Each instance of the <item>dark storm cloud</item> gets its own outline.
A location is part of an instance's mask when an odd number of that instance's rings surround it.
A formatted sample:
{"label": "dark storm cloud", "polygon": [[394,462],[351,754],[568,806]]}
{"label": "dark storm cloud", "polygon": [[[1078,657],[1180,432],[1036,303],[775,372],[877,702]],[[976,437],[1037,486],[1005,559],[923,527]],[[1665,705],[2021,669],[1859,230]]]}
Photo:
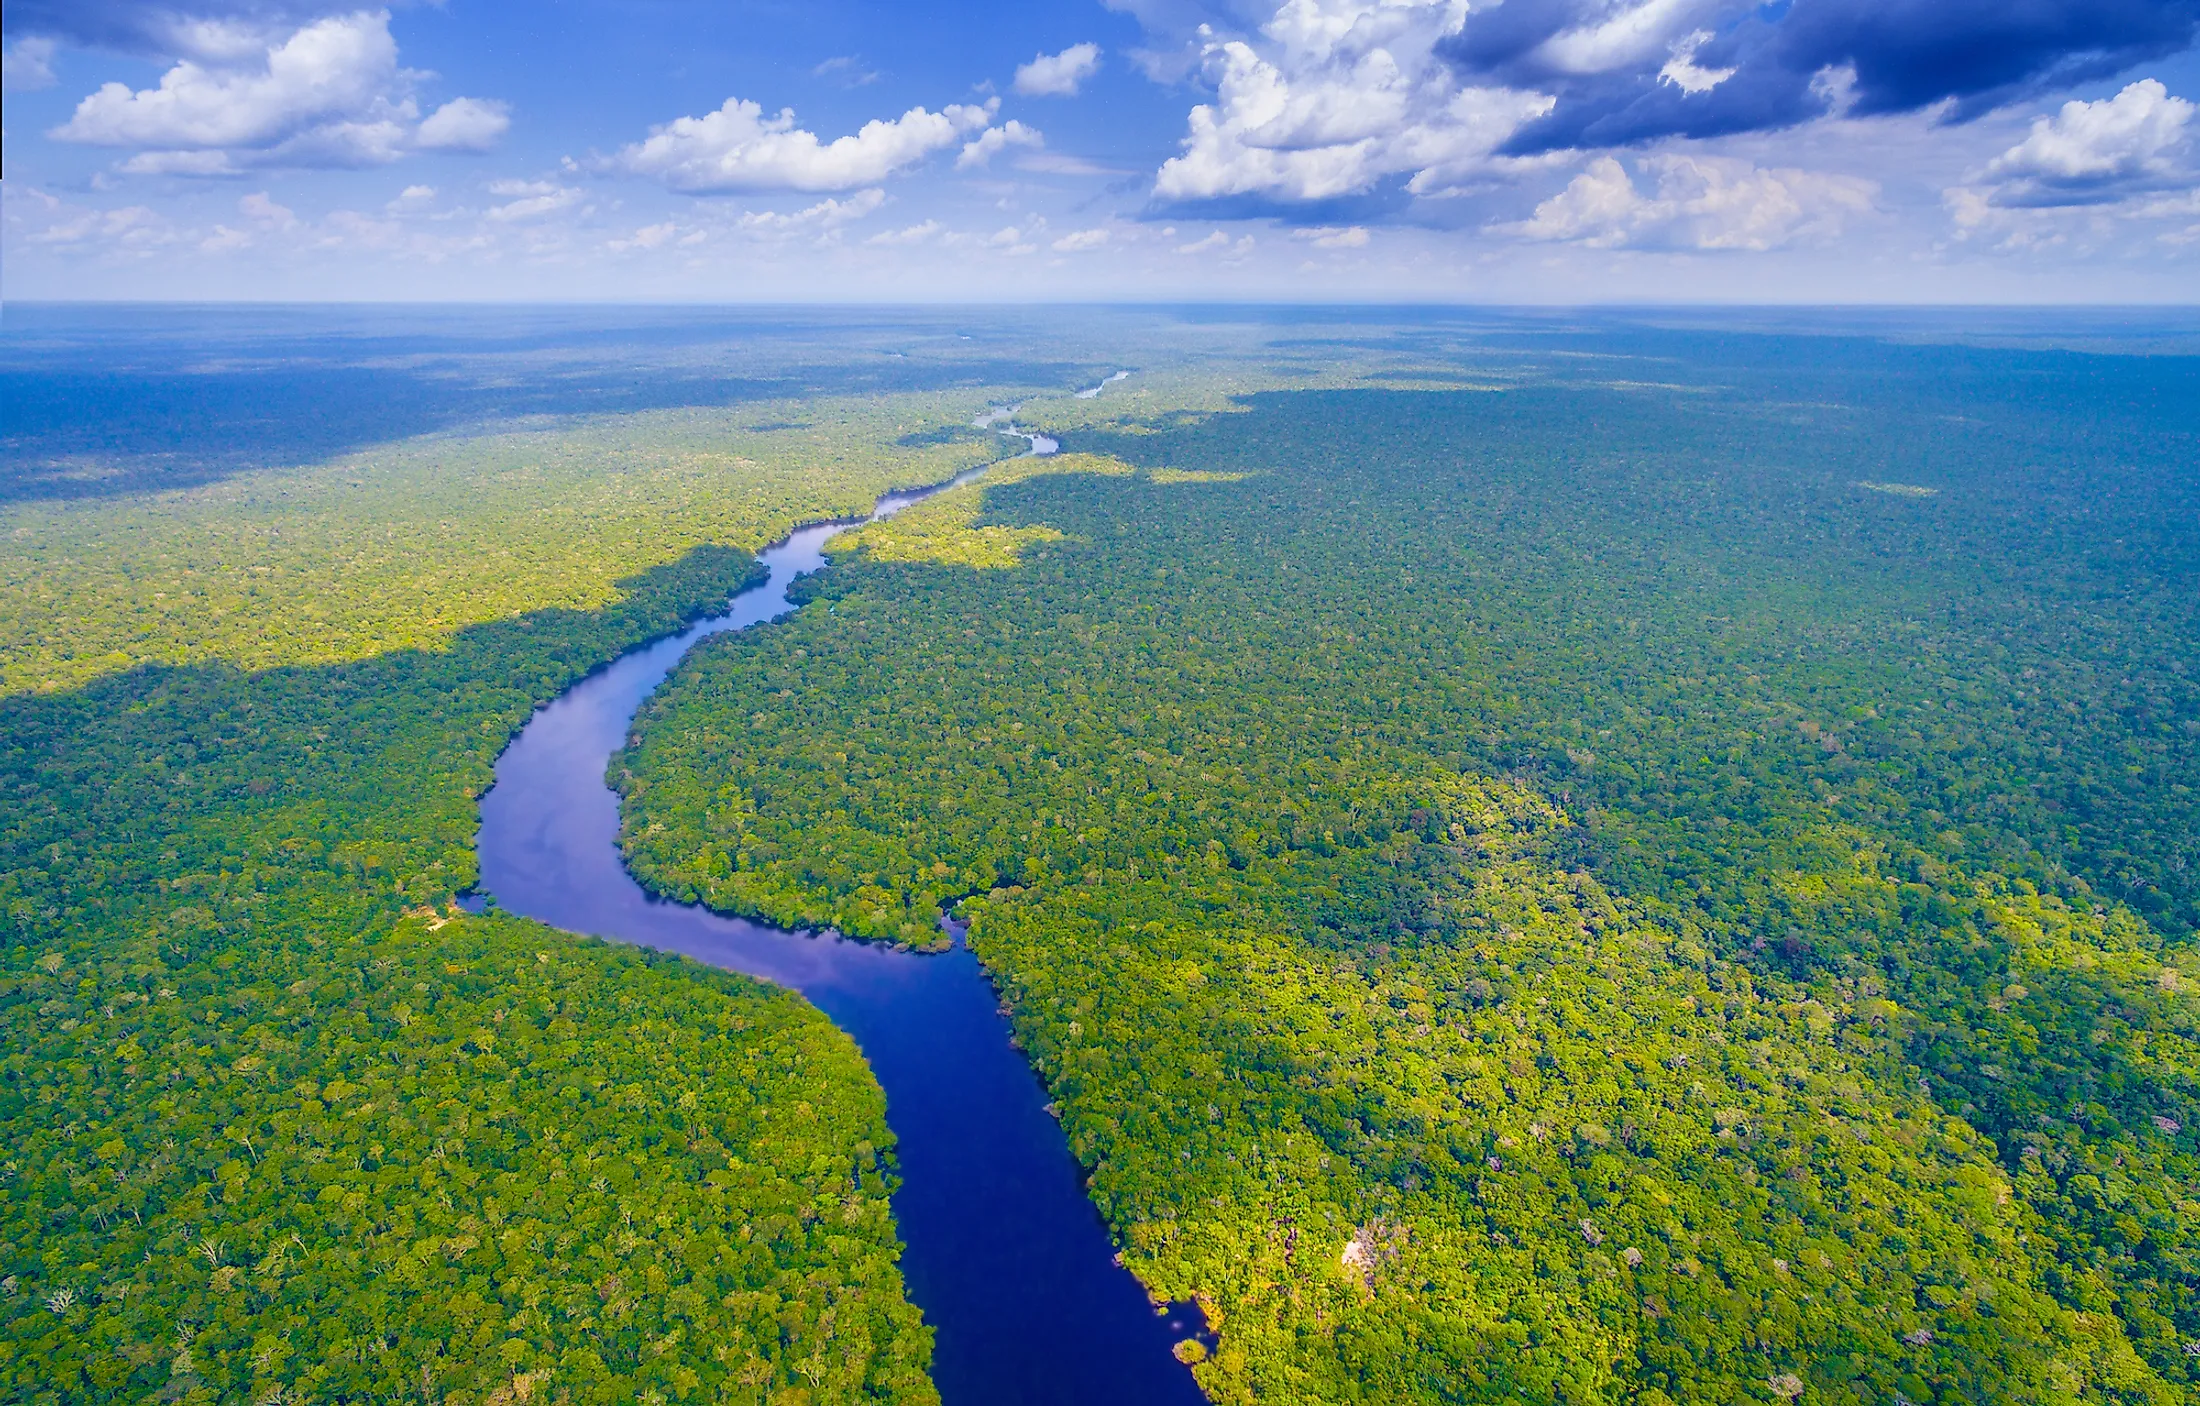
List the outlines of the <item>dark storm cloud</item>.
{"label": "dark storm cloud", "polygon": [[[1508,148],[1519,155],[1560,148],[1623,145],[1669,135],[1704,137],[1787,126],[1837,109],[1862,114],[1901,113],[1950,101],[1950,116],[1960,121],[2010,101],[2108,76],[2191,47],[2200,28],[2200,0],[1802,0],[1744,9],[1728,5],[1604,5],[1592,0],[1509,0],[1469,17],[1443,55],[1467,77],[1535,87],[1560,98],[1551,116],[1524,129]],[[1707,91],[1692,92],[1660,76],[1677,40],[1698,30],[1709,32],[1692,53],[1698,70],[1733,72]],[[1659,38],[1629,47],[1624,27],[1611,23],[1634,8]],[[1615,35],[1599,54],[1582,39],[1602,26]]]}

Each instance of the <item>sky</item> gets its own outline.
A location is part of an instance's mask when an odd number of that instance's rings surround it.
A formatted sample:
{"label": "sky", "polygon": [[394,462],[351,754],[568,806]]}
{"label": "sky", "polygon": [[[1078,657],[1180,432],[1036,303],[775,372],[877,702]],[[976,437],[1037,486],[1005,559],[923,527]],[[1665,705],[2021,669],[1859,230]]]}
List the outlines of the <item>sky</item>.
{"label": "sky", "polygon": [[1127,300],[1875,303],[2200,303],[2200,0],[970,0],[446,0],[371,8],[312,0],[12,0],[0,14],[5,73],[0,295],[12,299],[808,301]]}

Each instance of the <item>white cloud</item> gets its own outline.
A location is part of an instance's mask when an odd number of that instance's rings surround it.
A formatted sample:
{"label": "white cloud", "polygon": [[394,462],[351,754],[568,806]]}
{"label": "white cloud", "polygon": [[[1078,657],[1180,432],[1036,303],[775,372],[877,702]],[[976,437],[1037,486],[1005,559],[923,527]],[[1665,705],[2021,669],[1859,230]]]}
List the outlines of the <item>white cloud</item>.
{"label": "white cloud", "polygon": [[[96,263],[148,259],[184,273],[193,266],[179,255],[262,260],[288,259],[298,266],[353,269],[340,258],[368,253],[430,265],[472,255],[486,260],[568,258],[584,251],[577,238],[591,210],[578,193],[548,181],[499,181],[491,192],[505,199],[490,209],[436,208],[434,191],[420,186],[371,213],[339,207],[317,215],[289,208],[261,190],[238,197],[231,218],[192,225],[138,205],[95,211],[49,199],[33,189],[5,191],[10,241],[59,257]],[[684,233],[671,242],[684,243],[698,236]]]}
{"label": "white cloud", "polygon": [[232,160],[230,153],[217,150],[204,151],[159,151],[138,153],[118,164],[124,174],[153,176],[166,175],[197,177],[226,177],[246,174],[245,169]]}
{"label": "white cloud", "polygon": [[703,206],[700,224],[684,224],[672,219],[640,226],[627,236],[609,239],[604,246],[615,253],[690,248],[724,237],[767,243],[792,240],[807,235],[815,235],[819,244],[837,241],[841,226],[876,212],[885,202],[884,192],[874,188],[844,198],[828,198],[802,209],[786,212],[767,210],[730,213]]}
{"label": "white cloud", "polygon": [[883,75],[866,65],[860,57],[855,55],[843,55],[829,58],[816,65],[811,71],[812,76],[836,81],[846,88],[867,86],[878,81]]}
{"label": "white cloud", "polygon": [[[1696,30],[1671,45],[1669,58],[1658,74],[1660,82],[1679,87],[1685,94],[1698,95],[1711,91],[1738,72],[1734,67],[1711,69],[1700,66],[1695,61],[1696,52],[1714,37],[1709,30]],[[1855,81],[1854,69],[1848,71],[1851,84]]]}
{"label": "white cloud", "polygon": [[184,238],[167,220],[143,205],[102,210],[62,207],[56,202],[50,202],[47,213],[55,217],[29,238],[33,244],[117,255],[147,256]]}
{"label": "white cloud", "polygon": [[2190,142],[2188,128],[2195,110],[2193,103],[2170,95],[2159,80],[2147,79],[2129,84],[2112,98],[2091,102],[2071,100],[2054,116],[2035,119],[2026,138],[1988,163],[1978,177],[1991,204],[2006,206],[2060,206],[2108,203],[2142,189],[2159,189],[2189,176],[2176,159]]}
{"label": "white cloud", "polygon": [[158,88],[135,91],[112,81],[81,101],[72,119],[51,134],[58,139],[92,144],[152,148],[234,148],[267,146],[319,122],[375,109],[397,76],[397,50],[384,12],[331,17],[306,26],[264,53],[264,64],[239,70],[212,69],[186,59],[164,74]]}
{"label": "white cloud", "polygon": [[532,220],[570,208],[582,201],[583,194],[578,188],[561,186],[551,182],[506,179],[492,182],[488,187],[491,194],[505,198],[507,203],[491,207],[483,214],[486,219],[501,223]]}
{"label": "white cloud", "polygon": [[607,241],[607,247],[616,252],[624,252],[630,250],[652,250],[672,242],[681,235],[681,227],[675,222],[667,221],[638,228],[630,237]]}
{"label": "white cloud", "polygon": [[975,139],[965,144],[956,162],[957,169],[987,166],[995,155],[1010,146],[1035,149],[1044,147],[1043,133],[1012,119],[996,127],[989,127]]}
{"label": "white cloud", "polygon": [[1218,90],[1217,102],[1192,108],[1182,154],[1167,161],[1156,175],[1156,196],[1168,202],[1244,197],[1297,204],[1363,194],[1388,177],[1407,176],[1407,188],[1417,194],[1445,194],[1465,182],[1515,165],[1493,154],[1522,124],[1551,110],[1554,98],[1507,88],[1461,88],[1435,48],[1459,29],[1467,8],[1460,0],[1287,0],[1254,40],[1209,40],[1203,56]]}
{"label": "white cloud", "polygon": [[944,227],[939,221],[929,219],[920,223],[897,230],[881,232],[872,236],[865,243],[876,246],[907,246],[931,242],[943,233]]}
{"label": "white cloud", "polygon": [[[2158,196],[2140,203],[2128,213],[2134,218],[2147,219],[2173,218],[2183,220],[2193,220],[2200,215],[2200,188],[2167,196]],[[2160,243],[2176,248],[2200,244],[2200,220],[2179,228],[2161,232],[2156,237]]]}
{"label": "white cloud", "polygon": [[1071,232],[1053,241],[1051,248],[1056,252],[1081,252],[1101,247],[1109,243],[1111,238],[1110,231],[1104,228],[1093,228]]}
{"label": "white cloud", "polygon": [[[2130,226],[2187,219],[2200,202],[2200,177],[2183,158],[2190,145],[2195,104],[2171,95],[2158,80],[2132,82],[2110,99],[2066,102],[2055,115],[2036,117],[2025,137],[1942,193],[1958,241],[1980,240],[2005,253],[2057,249],[2089,253],[2116,242]],[[2184,242],[2186,231],[2179,229],[2153,236],[2174,245]]]}
{"label": "white cloud", "polygon": [[796,212],[744,212],[736,222],[736,228],[745,233],[757,235],[790,235],[812,230],[828,230],[872,214],[884,204],[884,191],[874,188],[861,191],[843,200],[830,198]]}
{"label": "white cloud", "polygon": [[1016,69],[1013,82],[1015,92],[1029,96],[1075,96],[1084,81],[1098,69],[1102,50],[1095,44],[1087,42],[1074,45],[1055,55],[1041,54]]}
{"label": "white cloud", "polygon": [[245,218],[248,227],[239,229],[217,222],[209,233],[199,239],[197,246],[201,252],[211,254],[229,253],[256,245],[262,235],[288,233],[299,228],[300,222],[294,211],[274,201],[266,191],[245,195],[237,202],[239,211]]}
{"label": "white cloud", "polygon": [[1234,241],[1224,232],[1216,230],[1199,240],[1176,246],[1174,252],[1180,255],[1195,255],[1221,252],[1227,265],[1243,259],[1255,246],[1257,240],[1251,235],[1243,235]]}
{"label": "white cloud", "polygon": [[721,109],[700,117],[684,117],[654,129],[645,141],[625,147],[616,162],[621,169],[658,180],[676,190],[694,193],[785,190],[838,191],[873,184],[988,125],[999,100],[980,106],[950,105],[937,114],[919,106],[892,120],[872,120],[856,133],[827,142],[796,126],[791,108],[767,119],[757,103],[730,98]]}
{"label": "white cloud", "polygon": [[135,90],[113,81],[81,100],[69,121],[50,131],[56,140],[139,149],[120,166],[128,174],[223,176],[266,166],[342,167],[386,164],[417,148],[482,149],[507,125],[501,105],[471,98],[455,99],[422,124],[409,88],[422,76],[399,69],[387,11],[363,11],[320,19],[284,36],[264,37],[232,23],[186,22],[175,27],[177,44],[191,54],[171,67],[154,88]]}
{"label": "white cloud", "polygon": [[434,200],[438,192],[434,187],[422,184],[413,184],[406,187],[389,204],[392,209],[405,208],[419,208]]}
{"label": "white cloud", "polygon": [[29,35],[8,44],[0,52],[0,89],[10,92],[31,91],[52,87],[56,81],[51,65],[56,46],[52,39]]}
{"label": "white cloud", "polygon": [[254,222],[282,229],[294,228],[298,222],[294,211],[272,200],[266,191],[243,196],[238,203],[240,212]]}
{"label": "white cloud", "polygon": [[339,209],[330,212],[323,220],[314,240],[314,247],[323,251],[347,250],[392,251],[403,249],[409,240],[406,230],[399,222],[371,217],[358,211]]}
{"label": "white cloud", "polygon": [[1814,73],[1808,86],[1809,92],[1825,104],[1829,116],[1836,118],[1846,117],[1854,107],[1858,99],[1859,74],[1852,62],[1839,65],[1827,65]]}
{"label": "white cloud", "polygon": [[165,49],[180,56],[219,66],[250,62],[263,56],[268,46],[268,30],[243,20],[212,17],[190,17],[171,12],[166,18],[154,20],[148,33],[157,36]]}
{"label": "white cloud", "polygon": [[1792,169],[1767,169],[1733,158],[1672,154],[1642,158],[1638,168],[1657,179],[1656,195],[1644,196],[1617,159],[1600,155],[1560,193],[1537,206],[1530,220],[1492,228],[1532,240],[1570,241],[1601,248],[1632,244],[1707,250],[1768,250],[1792,243],[1838,236],[1847,218],[1872,211],[1877,185],[1854,177]]}
{"label": "white cloud", "polygon": [[1700,0],[1648,0],[1592,24],[1561,32],[1537,47],[1536,56],[1556,71],[1577,75],[1603,73],[1640,64],[1663,49],[1677,53],[1676,32],[1686,27],[1704,7]]}
{"label": "white cloud", "polygon": [[1367,247],[1371,238],[1368,230],[1360,226],[1345,227],[1314,227],[1293,231],[1293,237],[1310,242],[1317,248],[1328,249],[1354,249]]}
{"label": "white cloud", "polygon": [[1128,176],[1137,172],[1123,168],[1105,166],[1087,159],[1063,153],[1039,150],[1018,157],[1014,164],[1018,170],[1040,174],[1071,176]]}
{"label": "white cloud", "polygon": [[445,104],[421,122],[416,135],[417,144],[423,149],[456,151],[487,152],[510,128],[509,108],[505,103],[462,97]]}
{"label": "white cloud", "polygon": [[995,249],[1013,256],[1029,255],[1037,249],[1036,240],[1040,237],[1045,225],[1045,220],[1035,218],[1028,229],[1012,225],[1003,228],[981,241],[984,247]]}

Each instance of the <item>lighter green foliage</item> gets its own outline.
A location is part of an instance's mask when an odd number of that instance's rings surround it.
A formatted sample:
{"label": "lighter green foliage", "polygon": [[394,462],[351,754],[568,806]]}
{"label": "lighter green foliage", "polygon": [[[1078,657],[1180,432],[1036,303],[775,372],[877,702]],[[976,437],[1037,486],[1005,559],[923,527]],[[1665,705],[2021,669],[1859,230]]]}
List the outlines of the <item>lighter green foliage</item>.
{"label": "lighter green foliage", "polygon": [[1132,468],[1114,460],[1076,454],[1020,458],[990,470],[983,484],[967,484],[948,489],[892,517],[839,534],[828,546],[835,552],[860,552],[876,560],[907,563],[928,562],[977,569],[1002,569],[1020,565],[1025,549],[1036,543],[1061,541],[1063,534],[1047,526],[1012,527],[978,523],[985,490],[1050,474],[1075,473],[1109,476],[1130,474]]}
{"label": "lighter green foliage", "polygon": [[886,489],[941,481],[1005,451],[1011,440],[899,445],[895,440],[967,420],[983,399],[963,393],[743,405],[736,410],[665,411],[473,437],[439,436],[381,447],[298,471],[265,470],[192,490],[148,498],[0,508],[0,690],[57,689],[143,663],[227,662],[247,669],[353,660],[400,648],[439,648],[466,626],[546,608],[597,609],[616,598],[618,577],[673,561],[699,544],[758,548],[805,520],[860,514]]}

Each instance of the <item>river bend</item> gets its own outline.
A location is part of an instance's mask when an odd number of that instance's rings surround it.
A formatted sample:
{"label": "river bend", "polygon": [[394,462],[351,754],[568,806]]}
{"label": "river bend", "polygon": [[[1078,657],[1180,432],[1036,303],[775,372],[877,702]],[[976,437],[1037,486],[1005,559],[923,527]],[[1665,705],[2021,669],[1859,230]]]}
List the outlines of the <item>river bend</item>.
{"label": "river bend", "polygon": [[[1013,1046],[991,982],[963,944],[936,956],[777,928],[653,898],[628,874],[618,849],[619,799],[604,781],[609,757],[625,740],[636,710],[698,639],[775,620],[793,610],[786,593],[795,579],[825,566],[824,543],[848,524],[808,525],[758,555],[770,578],[732,598],[726,611],[619,658],[539,711],[498,760],[494,785],[481,801],[481,889],[505,909],[570,931],[667,950],[799,990],[856,1040],[885,1090],[902,1182],[893,1199],[909,1295],[936,1331],[934,1375],[946,1406],[1194,1406],[1205,1399],[1169,1350],[1177,1340],[1205,1333],[1197,1310],[1183,1305],[1157,1313],[1115,1253],[1033,1071]],[[940,490],[889,493],[871,513],[877,521]],[[999,410],[978,422],[1029,439],[1033,453],[1054,453],[1054,441],[1007,427]]]}

